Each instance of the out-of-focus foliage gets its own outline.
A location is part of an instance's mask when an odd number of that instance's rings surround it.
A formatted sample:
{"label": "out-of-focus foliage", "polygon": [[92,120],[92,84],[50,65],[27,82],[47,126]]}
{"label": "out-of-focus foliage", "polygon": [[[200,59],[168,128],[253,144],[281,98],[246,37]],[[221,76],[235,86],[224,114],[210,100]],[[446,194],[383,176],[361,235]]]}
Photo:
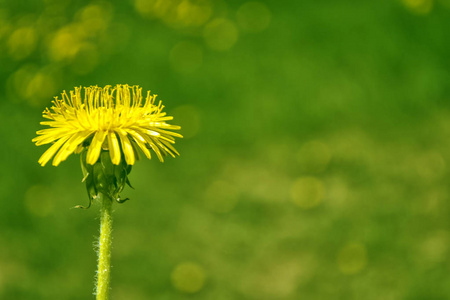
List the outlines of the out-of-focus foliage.
{"label": "out-of-focus foliage", "polygon": [[450,38],[450,2],[446,0],[351,1],[347,0],[297,1],[224,1],[198,0],[70,1],[0,1],[0,163],[0,299],[90,299],[96,260],[92,247],[93,235],[98,234],[97,206],[87,210],[69,209],[87,202],[78,159],[75,154],[57,168],[39,166],[37,160],[44,150],[31,144],[44,109],[59,92],[78,86],[124,83],[137,84],[158,94],[186,138],[176,143],[182,157],[161,163],[155,160],[138,162],[129,177],[136,190],[128,189],[122,194],[132,200],[115,208],[112,290],[112,299],[259,299],[450,299]]}

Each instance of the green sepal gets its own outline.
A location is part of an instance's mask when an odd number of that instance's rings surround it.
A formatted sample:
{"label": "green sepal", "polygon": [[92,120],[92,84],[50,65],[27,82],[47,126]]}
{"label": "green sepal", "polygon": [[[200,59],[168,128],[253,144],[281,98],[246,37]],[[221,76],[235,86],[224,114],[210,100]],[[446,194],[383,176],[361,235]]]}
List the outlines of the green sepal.
{"label": "green sepal", "polygon": [[109,153],[109,151],[102,151],[100,157],[101,164],[104,170],[105,174],[108,178],[112,178],[110,177],[114,176],[114,170],[115,166],[112,162]]}
{"label": "green sepal", "polygon": [[134,189],[134,188],[131,184],[128,178],[128,175],[126,179],[126,183],[130,188]]}
{"label": "green sepal", "polygon": [[122,161],[119,165],[115,166],[114,171],[115,180],[116,184],[116,191],[118,195],[123,189],[125,185],[127,176],[126,170],[125,170],[123,162]]}
{"label": "green sepal", "polygon": [[107,195],[109,195],[109,182],[107,177],[105,174],[102,164],[97,162],[93,166],[93,175],[95,187],[100,193]]}
{"label": "green sepal", "polygon": [[78,205],[74,207],[77,208],[88,209],[92,204],[93,199],[98,195],[98,193],[94,183],[94,180],[92,174],[93,174],[93,170],[92,165],[88,165],[86,162],[87,149],[85,148],[80,154],[81,166],[83,177],[82,182],[85,182],[87,190],[89,201],[87,206]]}
{"label": "green sepal", "polygon": [[83,179],[82,182],[85,182],[89,198],[88,206],[86,207],[79,205],[75,207],[80,208],[89,208],[94,200],[101,194],[105,195],[112,200],[116,200],[120,204],[130,199],[127,198],[121,199],[120,195],[126,184],[133,188],[129,182],[128,175],[131,171],[132,167],[131,165],[127,165],[125,159],[122,159],[119,165],[114,165],[111,160],[109,151],[105,150],[102,150],[98,161],[93,165],[87,164],[86,160],[87,152],[87,147],[81,151],[81,167],[83,175]]}
{"label": "green sepal", "polygon": [[116,199],[117,202],[121,204],[131,199],[128,198],[122,199],[120,199],[120,198],[120,197]]}

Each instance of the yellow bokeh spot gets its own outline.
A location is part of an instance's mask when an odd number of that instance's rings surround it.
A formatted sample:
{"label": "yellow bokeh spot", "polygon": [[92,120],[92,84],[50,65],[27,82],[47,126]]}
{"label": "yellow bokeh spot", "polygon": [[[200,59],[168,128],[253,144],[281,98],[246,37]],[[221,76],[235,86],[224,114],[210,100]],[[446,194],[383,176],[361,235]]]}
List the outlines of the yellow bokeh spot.
{"label": "yellow bokeh spot", "polygon": [[80,28],[74,25],[65,27],[56,32],[50,42],[49,47],[49,54],[52,59],[56,61],[61,61],[70,60],[74,58],[78,52],[81,46],[81,42],[79,36]]}
{"label": "yellow bokeh spot", "polygon": [[214,212],[221,213],[225,213],[229,212],[234,209],[238,201],[239,197],[239,191],[236,186],[230,183],[225,181],[220,180],[212,183],[206,190],[204,196],[205,204],[207,208]]}
{"label": "yellow bokeh spot", "polygon": [[350,243],[345,246],[339,251],[337,259],[337,263],[340,271],[345,274],[352,275],[350,274],[355,274],[361,271],[366,267],[367,263],[367,251],[364,245],[357,243]]}
{"label": "yellow bokeh spot", "polygon": [[179,28],[200,26],[209,20],[212,13],[212,7],[209,0],[199,0],[195,1],[183,0],[136,0],[134,3],[136,9],[142,16],[152,18],[158,18],[168,25],[175,28]]}
{"label": "yellow bokeh spot", "polygon": [[28,100],[31,104],[40,105],[43,99],[47,99],[53,95],[55,90],[56,90],[53,79],[50,74],[44,72],[38,71],[31,79],[28,83],[24,88],[25,95]]}
{"label": "yellow bokeh spot", "polygon": [[185,293],[195,293],[201,290],[204,286],[206,278],[205,272],[203,268],[199,265],[195,263],[189,262],[184,262],[186,263],[179,264],[173,271],[171,275],[171,280],[174,287],[178,290]]}
{"label": "yellow bokeh spot", "polygon": [[136,9],[141,15],[146,17],[161,18],[163,19],[167,13],[169,13],[175,4],[180,1],[172,0],[136,0],[134,3]]}
{"label": "yellow bokeh spot", "polygon": [[444,262],[447,256],[447,254],[450,248],[450,232],[445,230],[441,230],[434,232],[430,232],[426,239],[422,242],[420,246],[419,259],[423,262],[431,263],[432,264],[436,264]]}
{"label": "yellow bokeh spot", "polygon": [[89,36],[95,35],[97,33],[105,31],[107,29],[109,21],[111,17],[111,13],[112,9],[109,4],[105,2],[101,5],[89,5],[81,9],[78,13],[78,17],[86,35]]}
{"label": "yellow bokeh spot", "polygon": [[220,18],[214,20],[206,25],[203,32],[205,40],[208,46],[212,49],[219,51],[224,51],[229,49],[237,42],[238,38],[238,29],[232,21],[226,19]]}
{"label": "yellow bokeh spot", "polygon": [[21,27],[12,32],[7,42],[8,53],[12,58],[16,60],[20,60],[25,58],[29,56],[35,49],[38,38],[37,34],[35,29],[31,27]]}
{"label": "yellow bokeh spot", "polygon": [[137,12],[139,13],[143,16],[150,16],[152,12],[154,4],[155,4],[156,0],[135,0],[134,2],[134,6]]}
{"label": "yellow bokeh spot", "polygon": [[331,159],[331,152],[329,148],[325,143],[318,141],[312,141],[303,145],[297,154],[297,159],[300,165],[301,171],[309,173],[319,173],[324,171],[328,165]]}
{"label": "yellow bokeh spot", "polygon": [[169,58],[171,65],[173,69],[182,73],[191,73],[198,69],[202,65],[203,55],[202,49],[195,43],[191,42],[180,42],[173,47],[170,53]]}
{"label": "yellow bokeh spot", "polygon": [[435,263],[435,264],[444,262],[447,256],[447,254],[450,248],[450,231],[440,230],[429,234],[425,240],[421,242],[419,256],[421,261],[429,263]]}
{"label": "yellow bokeh spot", "polygon": [[447,168],[446,166],[446,162],[442,155],[438,152],[433,151],[416,157],[414,158],[414,162],[416,165],[418,175],[424,179],[431,180],[435,180],[442,177],[445,173]]}
{"label": "yellow bokeh spot", "polygon": [[18,70],[9,77],[8,82],[8,87],[11,91],[22,99],[27,100],[31,105],[39,106],[48,101],[56,92],[56,85],[54,77],[51,72],[45,69],[39,69],[32,65],[26,65]]}
{"label": "yellow bokeh spot", "polygon": [[178,2],[177,0],[158,0],[154,1],[152,0],[149,2],[154,2],[153,11],[152,11],[154,15],[160,18],[164,19],[164,18],[168,12],[169,13],[172,8],[173,8],[174,4]]}
{"label": "yellow bokeh spot", "polygon": [[301,177],[296,180],[293,184],[291,188],[291,199],[293,203],[302,208],[307,209],[314,207],[320,204],[324,196],[324,186],[321,180],[314,177]]}
{"label": "yellow bokeh spot", "polygon": [[411,11],[417,14],[427,14],[432,10],[433,6],[433,0],[402,0],[403,4]]}
{"label": "yellow bokeh spot", "polygon": [[268,27],[270,23],[271,19],[271,12],[264,3],[258,2],[247,2],[242,5],[238,10],[236,16],[238,25],[245,31],[250,32],[258,32],[262,31]]}
{"label": "yellow bokeh spot", "polygon": [[177,10],[177,14],[178,18],[184,26],[200,26],[204,24],[210,17],[212,13],[212,8],[210,2],[205,0],[201,1],[197,1],[193,2],[184,0],[178,5]]}
{"label": "yellow bokeh spot", "polygon": [[[302,285],[311,278],[311,273],[314,273],[315,267],[314,258],[310,256],[306,261],[304,255],[300,251],[295,259],[291,259],[283,255],[275,255],[269,260],[261,261],[252,268],[246,272],[246,276],[242,277],[240,285],[241,292],[243,293],[243,299],[272,299],[276,300],[283,299],[311,299],[299,296],[298,292],[298,287]],[[228,299],[235,299],[233,298],[225,298]]]}
{"label": "yellow bokeh spot", "polygon": [[327,200],[329,205],[335,209],[345,209],[349,204],[351,206],[352,196],[349,190],[348,185],[341,177],[337,176],[337,177],[328,178],[327,183]]}
{"label": "yellow bokeh spot", "polygon": [[53,212],[53,203],[51,197],[51,193],[49,189],[44,186],[36,185],[31,187],[26,191],[25,196],[25,206],[30,213],[36,216],[41,217],[45,217]]}
{"label": "yellow bokeh spot", "polygon": [[198,132],[200,128],[200,115],[198,111],[194,106],[190,105],[183,105],[175,108],[171,113],[171,114],[176,122],[181,128],[180,133],[183,135],[184,139],[188,139],[194,137]]}
{"label": "yellow bokeh spot", "polygon": [[30,65],[25,65],[12,74],[8,79],[7,84],[9,90],[13,93],[19,97],[12,97],[10,98],[16,100],[26,99],[27,97],[26,88],[34,76],[37,71],[37,67]]}

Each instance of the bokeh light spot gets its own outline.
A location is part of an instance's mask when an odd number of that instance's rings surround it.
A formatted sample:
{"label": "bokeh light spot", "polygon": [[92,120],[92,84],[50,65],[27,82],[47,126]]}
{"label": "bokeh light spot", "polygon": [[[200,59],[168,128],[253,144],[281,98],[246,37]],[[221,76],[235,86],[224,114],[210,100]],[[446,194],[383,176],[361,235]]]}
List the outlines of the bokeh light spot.
{"label": "bokeh light spot", "polygon": [[205,26],[204,31],[204,37],[207,44],[211,49],[219,51],[223,51],[228,50],[237,42],[238,38],[238,30],[235,24],[231,21],[223,18],[219,18],[212,21]]}
{"label": "bokeh light spot", "polygon": [[342,209],[346,209],[351,203],[351,194],[349,190],[348,185],[342,178],[338,177],[332,177],[327,180],[327,203],[335,210]]}
{"label": "bokeh light spot", "polygon": [[153,9],[154,3],[157,1],[153,0],[135,0],[134,2],[134,6],[137,12],[143,16],[151,16],[151,13]]}
{"label": "bokeh light spot", "polygon": [[47,187],[39,185],[34,185],[27,190],[25,194],[25,206],[30,213],[36,216],[41,217],[45,217],[52,213],[53,209],[53,204],[51,198],[51,192]]}
{"label": "bokeh light spot", "polygon": [[28,86],[29,83],[32,79],[35,73],[36,73],[37,67],[30,65],[25,65],[12,74],[8,79],[7,84],[9,90],[15,95],[20,97],[11,97],[11,100],[21,100],[26,98],[26,91],[24,87]]}
{"label": "bokeh light spot", "polygon": [[153,9],[154,14],[159,17],[163,19],[170,11],[174,7],[174,3],[179,2],[175,0],[156,0]]}
{"label": "bokeh light spot", "polygon": [[79,38],[75,33],[80,30],[74,26],[68,26],[59,30],[54,36],[51,41],[49,45],[49,55],[53,60],[58,61],[71,60],[78,52],[81,46],[81,43]]}
{"label": "bokeh light spot", "polygon": [[195,43],[189,42],[180,42],[174,46],[170,53],[169,58],[171,65],[173,69],[182,73],[191,73],[198,69],[202,65],[203,55],[202,49]]}
{"label": "bokeh light spot", "polygon": [[[260,261],[257,267],[252,268],[248,275],[242,278],[241,287],[241,292],[245,295],[244,299],[303,299],[303,297],[299,297],[296,291],[301,283],[311,275],[307,274],[313,272],[315,264],[310,261],[303,261],[303,259],[286,259],[281,255],[264,261]],[[298,253],[299,258],[302,254]]]}
{"label": "bokeh light spot", "polygon": [[258,32],[262,31],[268,27],[270,23],[271,19],[271,12],[264,3],[258,2],[247,2],[242,5],[238,10],[236,14],[237,22],[240,28],[245,31],[250,32]]}
{"label": "bokeh light spot", "polygon": [[170,10],[172,6],[173,8],[173,0],[136,0],[135,3],[135,7],[138,12],[142,15],[146,17],[153,17],[160,18],[164,19],[164,17]]}
{"label": "bokeh light spot", "polygon": [[418,260],[436,264],[444,262],[447,256],[450,246],[450,236],[448,231],[440,230],[433,233],[430,233],[428,237],[423,241],[420,247],[420,251],[419,255]]}
{"label": "bokeh light spot", "polygon": [[171,275],[171,280],[174,287],[178,290],[185,293],[195,293],[201,290],[204,286],[206,277],[204,269],[199,265],[195,263],[189,262],[185,262],[178,265],[173,271]]}
{"label": "bokeh light spot", "polygon": [[446,163],[442,155],[438,152],[432,151],[414,158],[414,162],[416,165],[418,175],[424,179],[430,180],[434,180],[440,178],[445,174],[446,168]]}
{"label": "bokeh light spot", "polygon": [[212,9],[211,5],[209,1],[197,1],[193,2],[184,0],[178,5],[177,10],[177,16],[181,19],[185,26],[200,26],[204,24],[210,17],[212,13]]}
{"label": "bokeh light spot", "polygon": [[183,105],[175,108],[170,114],[174,117],[175,123],[181,126],[181,131],[179,132],[183,135],[184,139],[188,139],[196,136],[200,128],[200,115],[198,111],[194,106],[190,105]]}
{"label": "bokeh light spot", "polygon": [[28,99],[29,103],[38,106],[53,95],[56,89],[53,79],[49,74],[44,72],[38,71],[31,79],[28,84],[24,87],[25,89],[25,97]]}
{"label": "bokeh light spot", "polygon": [[332,157],[331,152],[329,148],[325,143],[318,141],[312,141],[303,145],[297,154],[297,159],[300,165],[300,169],[304,172],[311,173],[319,173],[324,171],[328,165]]}
{"label": "bokeh light spot", "polygon": [[314,177],[301,177],[296,180],[293,184],[291,188],[291,199],[293,203],[302,208],[307,209],[314,207],[320,204],[324,196],[325,189],[322,181]]}
{"label": "bokeh light spot", "polygon": [[337,261],[339,269],[342,273],[350,275],[355,274],[363,270],[367,264],[367,251],[364,245],[357,243],[350,243],[345,246],[340,250],[338,254]]}
{"label": "bokeh light spot", "polygon": [[408,9],[414,13],[419,14],[427,14],[432,10],[433,6],[433,0],[402,0],[403,3]]}
{"label": "bokeh light spot", "polygon": [[239,191],[236,186],[226,181],[219,180],[212,183],[206,190],[204,196],[205,204],[208,209],[214,212],[221,213],[226,213],[231,211],[236,205],[238,201],[239,197]]}
{"label": "bokeh light spot", "polygon": [[146,0],[136,0],[134,3],[135,8],[142,16],[150,18],[158,18],[168,25],[174,28],[196,27],[202,25],[208,21],[212,14],[212,9],[211,2],[207,0],[188,1],[188,0],[152,0],[148,1]]}
{"label": "bokeh light spot", "polygon": [[34,50],[36,46],[37,40],[38,39],[37,34],[34,28],[30,27],[23,27],[15,30],[10,36],[7,43],[8,49],[8,53],[12,58],[16,60],[20,60],[25,58],[31,54]]}
{"label": "bokeh light spot", "polygon": [[98,5],[89,5],[81,9],[78,14],[78,19],[79,17],[81,23],[84,28],[87,35],[90,36],[94,35],[97,33],[105,31],[107,29],[109,21],[111,17],[112,8],[108,2],[103,2],[102,6]]}
{"label": "bokeh light spot", "polygon": [[[56,83],[53,75],[49,70],[43,69],[39,69],[35,66],[31,65],[25,65],[10,76],[7,83],[9,91],[11,91],[21,99],[27,100],[32,105],[39,106],[43,103],[47,102],[49,98],[53,97],[56,91]],[[18,99],[16,96],[14,99]]]}

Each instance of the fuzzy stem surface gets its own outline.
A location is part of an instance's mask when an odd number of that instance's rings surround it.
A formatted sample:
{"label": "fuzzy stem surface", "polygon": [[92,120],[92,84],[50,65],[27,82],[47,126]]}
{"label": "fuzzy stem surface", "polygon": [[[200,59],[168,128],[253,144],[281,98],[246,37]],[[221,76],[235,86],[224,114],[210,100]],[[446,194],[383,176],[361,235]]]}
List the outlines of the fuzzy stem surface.
{"label": "fuzzy stem surface", "polygon": [[98,249],[98,266],[97,275],[96,298],[98,300],[109,300],[110,282],[111,254],[112,234],[112,202],[110,198],[101,194],[100,199],[101,204],[100,213],[100,233]]}

